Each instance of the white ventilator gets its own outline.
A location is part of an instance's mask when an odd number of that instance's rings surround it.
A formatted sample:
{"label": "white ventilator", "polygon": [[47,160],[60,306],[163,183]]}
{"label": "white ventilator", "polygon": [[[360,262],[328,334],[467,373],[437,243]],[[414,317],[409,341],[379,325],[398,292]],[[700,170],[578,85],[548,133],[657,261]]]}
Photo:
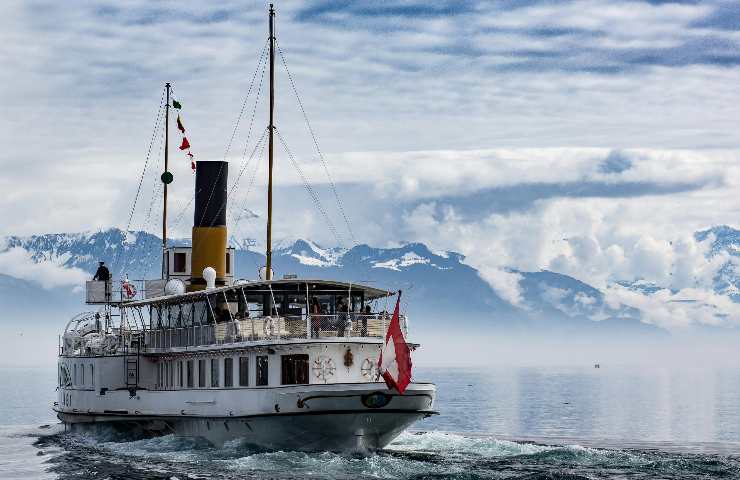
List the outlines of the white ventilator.
{"label": "white ventilator", "polygon": [[215,287],[216,274],[216,270],[210,266],[203,269],[203,278],[206,282],[206,289],[214,289]]}

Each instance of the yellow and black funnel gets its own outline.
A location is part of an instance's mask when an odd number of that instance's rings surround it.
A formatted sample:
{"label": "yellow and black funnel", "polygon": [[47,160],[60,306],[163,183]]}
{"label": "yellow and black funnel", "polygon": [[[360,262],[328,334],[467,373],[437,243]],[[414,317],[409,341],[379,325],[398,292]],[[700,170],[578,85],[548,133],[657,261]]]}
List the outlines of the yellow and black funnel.
{"label": "yellow and black funnel", "polygon": [[227,241],[226,214],[228,167],[228,163],[224,161],[199,161],[196,165],[195,194],[195,208],[192,235],[191,280],[190,291],[206,289],[206,282],[203,278],[203,269],[211,266],[216,272],[216,285],[221,286],[226,284],[226,263]]}

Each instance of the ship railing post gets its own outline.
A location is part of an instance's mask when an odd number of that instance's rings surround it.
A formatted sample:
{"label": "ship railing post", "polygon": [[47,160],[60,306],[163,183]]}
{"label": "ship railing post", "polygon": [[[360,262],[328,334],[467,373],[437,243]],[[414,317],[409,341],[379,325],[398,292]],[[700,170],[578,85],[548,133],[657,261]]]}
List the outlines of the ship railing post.
{"label": "ship railing post", "polygon": [[311,321],[312,323],[311,315],[309,299],[309,290],[308,283],[305,284],[306,288],[306,339],[310,339],[312,334],[311,329]]}

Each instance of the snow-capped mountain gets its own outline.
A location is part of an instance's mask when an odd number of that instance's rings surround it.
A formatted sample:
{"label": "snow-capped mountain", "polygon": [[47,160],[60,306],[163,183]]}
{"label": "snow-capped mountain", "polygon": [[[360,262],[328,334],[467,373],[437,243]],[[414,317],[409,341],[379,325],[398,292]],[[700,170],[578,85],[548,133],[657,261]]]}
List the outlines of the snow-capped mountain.
{"label": "snow-capped mountain", "polygon": [[[474,325],[503,328],[528,328],[534,325],[541,329],[599,329],[603,330],[632,329],[648,332],[656,329],[641,322],[641,311],[631,306],[607,302],[603,291],[571,277],[548,271],[533,272],[511,271],[520,277],[521,303],[513,305],[501,297],[460,254],[452,252],[432,252],[422,243],[410,243],[392,248],[377,248],[360,244],[349,249],[326,248],[304,238],[277,243],[272,260],[277,276],[295,274],[303,278],[334,278],[392,289],[403,289],[410,316],[424,318],[425,323],[450,326],[461,329]],[[105,260],[117,278],[127,273],[130,278],[156,278],[160,271],[161,239],[146,232],[124,232],[115,228],[102,231],[70,234],[49,234],[24,237],[10,236],[0,241],[0,255],[14,249],[24,249],[33,262],[51,264],[61,268],[76,268],[92,274],[99,260]],[[45,305],[56,305],[65,311],[73,305],[80,310],[84,309],[81,293],[70,288],[42,289],[37,283],[5,275],[0,278],[0,311],[13,312],[35,311]],[[695,234],[698,241],[712,239],[711,255],[725,255],[729,259],[716,279],[716,288],[738,300],[740,249],[740,232],[729,227],[718,227]],[[262,253],[253,250],[254,241],[231,241],[236,250],[236,277],[255,278],[258,268],[266,262]],[[622,286],[649,296],[662,288],[646,282],[622,282]],[[190,240],[175,240],[171,244],[188,245]]]}
{"label": "snow-capped mountain", "polygon": [[736,302],[740,303],[740,231],[726,225],[722,225],[694,233],[696,240],[701,242],[706,241],[710,241],[711,246],[708,255],[710,258],[722,256],[726,258],[726,260],[718,271],[714,278],[714,288],[717,293],[728,296]]}

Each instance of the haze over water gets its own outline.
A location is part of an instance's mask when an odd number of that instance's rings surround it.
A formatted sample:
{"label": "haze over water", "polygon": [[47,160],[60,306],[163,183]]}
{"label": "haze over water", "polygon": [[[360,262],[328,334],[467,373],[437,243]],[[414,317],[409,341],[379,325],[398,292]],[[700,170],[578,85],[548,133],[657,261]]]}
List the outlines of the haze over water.
{"label": "haze over water", "polygon": [[607,367],[578,367],[417,368],[416,378],[436,382],[439,389],[437,408],[441,414],[416,424],[413,432],[404,434],[385,451],[366,458],[328,453],[264,452],[236,443],[219,450],[199,441],[168,436],[150,439],[133,438],[105,429],[84,433],[64,434],[56,423],[49,407],[55,396],[55,369],[0,369],[0,382],[14,387],[4,390],[0,411],[0,468],[3,478],[277,478],[573,478],[735,478],[740,471],[740,370]]}

